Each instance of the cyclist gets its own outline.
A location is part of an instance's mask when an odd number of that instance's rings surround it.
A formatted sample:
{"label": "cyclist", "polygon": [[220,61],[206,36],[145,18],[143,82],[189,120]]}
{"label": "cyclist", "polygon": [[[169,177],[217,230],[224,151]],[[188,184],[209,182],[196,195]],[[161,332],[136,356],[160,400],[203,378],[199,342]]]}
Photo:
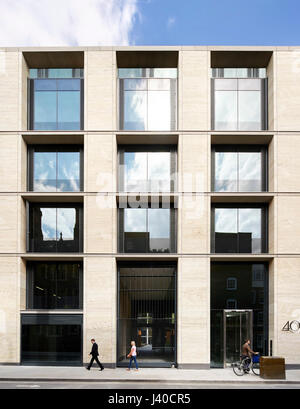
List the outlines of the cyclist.
{"label": "cyclist", "polygon": [[248,338],[242,346],[242,360],[245,359],[245,365],[244,372],[250,372],[250,370],[249,366],[251,362],[251,359],[252,355],[258,355],[259,353],[252,350],[250,346],[251,342]]}

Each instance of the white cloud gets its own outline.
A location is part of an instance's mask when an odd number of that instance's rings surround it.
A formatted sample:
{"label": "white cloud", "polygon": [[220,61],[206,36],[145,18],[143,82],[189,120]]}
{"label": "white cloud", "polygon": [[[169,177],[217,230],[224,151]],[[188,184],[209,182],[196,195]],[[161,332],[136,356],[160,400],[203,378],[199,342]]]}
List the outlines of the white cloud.
{"label": "white cloud", "polygon": [[175,17],[169,17],[167,23],[167,28],[171,28],[175,23],[176,21]]}
{"label": "white cloud", "polygon": [[114,45],[127,45],[133,43],[132,36],[134,25],[139,17],[137,5],[138,0],[0,0],[0,46],[6,47],[19,46],[81,46]]}

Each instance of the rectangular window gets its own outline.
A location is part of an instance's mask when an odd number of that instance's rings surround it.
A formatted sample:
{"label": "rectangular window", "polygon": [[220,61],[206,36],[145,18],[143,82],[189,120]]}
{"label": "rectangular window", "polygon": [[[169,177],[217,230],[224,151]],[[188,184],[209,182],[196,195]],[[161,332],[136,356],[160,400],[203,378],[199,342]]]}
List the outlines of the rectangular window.
{"label": "rectangular window", "polygon": [[23,314],[21,317],[21,360],[22,364],[42,365],[82,365],[82,349],[83,339],[82,335],[83,319],[82,314]]}
{"label": "rectangular window", "polygon": [[119,190],[125,192],[174,192],[176,183],[176,155],[176,148],[172,146],[160,146],[153,148],[146,146],[133,146],[119,146]]}
{"label": "rectangular window", "polygon": [[119,253],[172,253],[176,252],[176,239],[175,235],[176,217],[176,210],[173,208],[147,208],[133,208],[119,209]]}
{"label": "rectangular window", "polygon": [[28,185],[29,191],[44,192],[75,192],[83,190],[83,150],[82,146],[62,145],[57,146],[53,145],[38,145],[28,147]]}
{"label": "rectangular window", "polygon": [[43,69],[41,70],[31,70],[28,84],[29,88],[29,129],[45,131],[50,130],[79,130],[83,129],[83,103],[84,81],[80,76],[82,73],[75,70],[51,70]]}
{"label": "rectangular window", "polygon": [[120,130],[144,131],[146,130],[159,131],[176,130],[177,90],[177,69],[119,69],[119,106]]}
{"label": "rectangular window", "polygon": [[29,225],[27,247],[29,252],[82,252],[83,246],[83,212],[82,205],[78,204],[55,205],[44,203],[37,204],[35,203],[28,203],[28,227]]}
{"label": "rectangular window", "polygon": [[238,205],[238,208],[233,205],[223,205],[214,205],[212,209],[212,253],[254,253],[258,254],[267,252],[267,210],[266,206],[256,205]]}
{"label": "rectangular window", "polygon": [[83,309],[83,304],[82,300],[83,292],[82,264],[73,262],[35,262],[27,264],[27,309],[32,309],[36,310],[41,309]]}
{"label": "rectangular window", "polygon": [[251,76],[252,71],[246,73],[246,71],[236,70],[235,74],[241,77],[234,77],[234,74],[226,76],[223,72],[223,75],[212,79],[212,129],[226,131],[252,131],[267,130],[267,78],[255,77],[255,73]]}
{"label": "rectangular window", "polygon": [[258,192],[267,191],[267,148],[263,146],[249,146],[215,145],[212,149],[212,173],[213,177],[212,182],[212,190],[216,192]]}

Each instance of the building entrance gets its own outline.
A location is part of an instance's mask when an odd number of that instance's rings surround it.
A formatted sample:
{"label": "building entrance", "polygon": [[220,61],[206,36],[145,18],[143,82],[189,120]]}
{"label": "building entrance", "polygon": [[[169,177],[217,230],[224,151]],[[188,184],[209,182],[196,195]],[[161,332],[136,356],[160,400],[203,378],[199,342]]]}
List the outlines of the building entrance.
{"label": "building entrance", "polygon": [[130,349],[130,343],[132,340],[136,342],[139,366],[143,367],[164,366],[170,366],[176,363],[176,265],[168,263],[146,263],[148,262],[119,263],[118,290],[118,351],[117,362],[118,366],[127,366],[128,362],[127,355]]}
{"label": "building entrance", "polygon": [[239,360],[242,351],[241,350],[242,346],[245,342],[249,338],[252,344],[253,332],[253,310],[224,310],[223,314],[224,322],[224,366],[228,366],[235,362]]}

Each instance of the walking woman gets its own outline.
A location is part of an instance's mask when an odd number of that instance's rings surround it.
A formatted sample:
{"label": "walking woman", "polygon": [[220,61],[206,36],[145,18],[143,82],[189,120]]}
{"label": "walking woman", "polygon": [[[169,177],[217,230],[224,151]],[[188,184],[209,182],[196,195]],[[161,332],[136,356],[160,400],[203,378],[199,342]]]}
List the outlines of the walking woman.
{"label": "walking woman", "polygon": [[136,348],[135,341],[131,341],[131,348],[130,352],[127,357],[128,358],[130,358],[129,367],[128,365],[127,371],[130,371],[132,362],[133,360],[135,363],[136,371],[138,371],[138,366],[136,358],[137,357],[137,353]]}

